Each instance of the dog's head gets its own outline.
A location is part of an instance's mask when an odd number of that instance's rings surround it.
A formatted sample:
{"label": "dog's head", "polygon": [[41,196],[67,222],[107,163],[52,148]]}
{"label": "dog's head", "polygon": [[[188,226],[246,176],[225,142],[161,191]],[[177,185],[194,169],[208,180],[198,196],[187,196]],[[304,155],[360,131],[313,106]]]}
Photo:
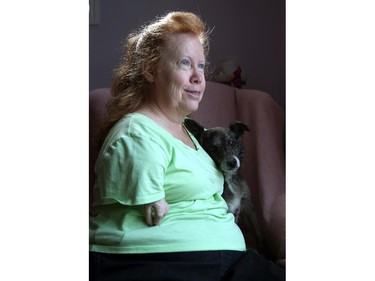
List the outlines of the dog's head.
{"label": "dog's head", "polygon": [[214,161],[222,172],[227,174],[235,172],[240,166],[243,154],[243,150],[240,141],[245,131],[250,131],[247,125],[241,122],[237,122],[230,124],[229,128],[217,127],[206,129],[193,119],[186,119],[184,123],[187,129],[194,135],[201,145]]}

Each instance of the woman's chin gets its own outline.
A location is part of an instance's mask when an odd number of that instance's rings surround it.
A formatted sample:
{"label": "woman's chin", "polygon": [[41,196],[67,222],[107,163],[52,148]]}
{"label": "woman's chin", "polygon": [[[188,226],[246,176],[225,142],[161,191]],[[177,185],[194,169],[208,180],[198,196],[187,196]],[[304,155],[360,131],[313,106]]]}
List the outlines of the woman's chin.
{"label": "woman's chin", "polygon": [[189,113],[190,114],[198,110],[199,106],[199,102],[192,102],[188,105],[187,110]]}

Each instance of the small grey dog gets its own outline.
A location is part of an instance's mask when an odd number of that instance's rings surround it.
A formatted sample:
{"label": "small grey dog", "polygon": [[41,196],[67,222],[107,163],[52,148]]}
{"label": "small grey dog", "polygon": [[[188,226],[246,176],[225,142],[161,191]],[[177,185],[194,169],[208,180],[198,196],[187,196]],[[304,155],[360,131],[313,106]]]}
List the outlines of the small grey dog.
{"label": "small grey dog", "polygon": [[243,122],[237,122],[230,124],[229,128],[217,127],[206,129],[196,121],[192,119],[186,118],[184,122],[185,127],[191,132],[201,145],[214,161],[219,169],[224,174],[224,188],[223,197],[228,205],[228,211],[233,213],[237,222],[239,217],[242,212],[249,218],[254,228],[258,243],[262,244],[262,238],[255,210],[250,197],[250,190],[246,182],[241,175],[241,163],[244,151],[240,141],[244,133],[251,130]]}
{"label": "small grey dog", "polygon": [[246,131],[250,131],[247,125],[240,122],[233,123],[228,128],[218,127],[206,129],[193,119],[186,118],[184,122],[185,126],[195,137],[204,149],[211,157],[214,161],[219,169],[223,174],[225,179],[223,197],[226,201],[228,205],[228,211],[234,214],[237,219],[240,208],[241,202],[244,197],[249,196],[249,189],[246,183],[240,173],[240,169],[243,153],[243,149],[240,143],[240,139]]}

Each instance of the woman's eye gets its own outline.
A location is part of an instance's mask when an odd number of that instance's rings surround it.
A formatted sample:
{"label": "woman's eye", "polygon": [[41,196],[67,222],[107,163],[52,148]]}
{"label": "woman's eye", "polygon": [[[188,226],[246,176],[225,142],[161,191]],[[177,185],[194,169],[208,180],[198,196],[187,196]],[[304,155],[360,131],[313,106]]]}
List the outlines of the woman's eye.
{"label": "woman's eye", "polygon": [[204,71],[205,69],[205,64],[201,63],[202,64],[198,64],[198,68],[199,70]]}
{"label": "woman's eye", "polygon": [[[179,61],[179,65],[182,69],[186,70],[190,70],[193,66],[190,60],[188,59],[183,59]],[[204,72],[205,70],[205,63],[199,63],[197,66],[197,70],[201,72]]]}
{"label": "woman's eye", "polygon": [[179,63],[179,66],[180,64],[181,68],[186,69],[186,70],[191,68],[191,62],[187,59],[182,59]]}

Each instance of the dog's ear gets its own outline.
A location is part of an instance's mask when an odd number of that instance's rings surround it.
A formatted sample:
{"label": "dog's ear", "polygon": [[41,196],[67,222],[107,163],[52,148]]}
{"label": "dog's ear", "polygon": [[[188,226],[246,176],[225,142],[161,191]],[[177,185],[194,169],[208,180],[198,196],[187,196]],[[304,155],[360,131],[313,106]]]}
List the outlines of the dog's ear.
{"label": "dog's ear", "polygon": [[245,124],[239,121],[236,122],[231,124],[230,124],[229,128],[235,135],[236,139],[241,139],[241,138],[245,132],[246,131],[250,131],[249,127]]}
{"label": "dog's ear", "polygon": [[196,139],[200,142],[202,134],[204,131],[204,127],[198,123],[198,122],[194,120],[189,118],[185,118],[184,123],[185,127],[193,134]]}

